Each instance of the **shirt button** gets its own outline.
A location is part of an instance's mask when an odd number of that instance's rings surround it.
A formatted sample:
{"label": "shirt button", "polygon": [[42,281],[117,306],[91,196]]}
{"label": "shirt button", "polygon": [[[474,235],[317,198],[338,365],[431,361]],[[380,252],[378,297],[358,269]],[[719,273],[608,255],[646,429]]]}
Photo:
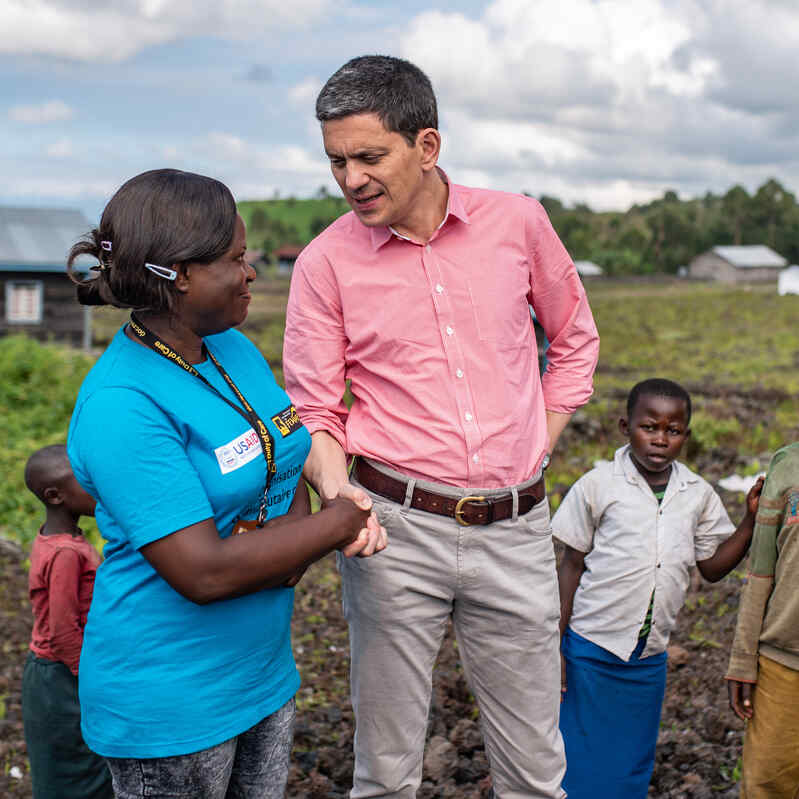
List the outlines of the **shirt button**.
{"label": "shirt button", "polygon": [[428,253],[432,252],[431,251],[431,247],[428,243],[425,247],[425,251]]}
{"label": "shirt button", "polygon": [[435,291],[439,294],[441,294],[443,291],[444,290],[442,285],[440,284],[436,284],[435,289]]}
{"label": "shirt button", "polygon": [[471,413],[470,412],[466,412],[465,415],[465,419],[467,422],[472,421],[473,417]]}
{"label": "shirt button", "polygon": [[480,459],[478,454],[474,454],[472,457],[473,462],[477,463],[479,460]]}
{"label": "shirt button", "polygon": [[659,562],[657,565],[657,568],[661,568],[661,564]]}
{"label": "shirt button", "polygon": [[454,331],[452,327],[451,326],[447,326],[446,328],[446,332],[449,336],[453,335]]}
{"label": "shirt button", "polygon": [[456,377],[460,379],[463,378],[464,374],[462,370],[459,367],[456,371]]}

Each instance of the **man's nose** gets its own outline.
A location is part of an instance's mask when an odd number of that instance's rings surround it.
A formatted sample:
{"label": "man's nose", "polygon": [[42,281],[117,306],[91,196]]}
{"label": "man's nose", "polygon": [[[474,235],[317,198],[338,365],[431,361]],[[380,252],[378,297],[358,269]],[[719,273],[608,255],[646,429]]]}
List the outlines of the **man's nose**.
{"label": "man's nose", "polygon": [[351,192],[356,191],[364,186],[368,183],[369,179],[362,169],[358,164],[351,162],[347,164],[345,181],[346,180],[346,188]]}

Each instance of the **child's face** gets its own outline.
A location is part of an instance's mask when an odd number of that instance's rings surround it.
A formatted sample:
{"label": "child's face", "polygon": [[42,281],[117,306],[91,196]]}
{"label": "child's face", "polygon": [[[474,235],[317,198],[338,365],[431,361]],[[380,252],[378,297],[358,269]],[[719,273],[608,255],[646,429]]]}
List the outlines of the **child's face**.
{"label": "child's face", "polygon": [[64,478],[59,487],[65,508],[77,516],[94,516],[95,512],[96,500],[87,493],[78,482],[72,473]]}
{"label": "child's face", "polygon": [[629,438],[633,460],[638,470],[651,485],[659,485],[667,481],[672,463],[679,455],[684,444],[690,433],[686,417],[687,413],[685,401],[676,398],[657,396],[641,395],[629,419],[622,418],[619,424],[622,434]]}

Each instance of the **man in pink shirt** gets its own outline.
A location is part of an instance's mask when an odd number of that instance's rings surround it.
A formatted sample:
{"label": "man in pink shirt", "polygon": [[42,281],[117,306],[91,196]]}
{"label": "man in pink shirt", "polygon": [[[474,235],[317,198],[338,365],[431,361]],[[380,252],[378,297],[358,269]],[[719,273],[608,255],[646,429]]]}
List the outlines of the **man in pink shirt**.
{"label": "man in pink shirt", "polygon": [[[295,265],[288,307],[284,352],[285,385],[313,439],[304,474],[323,498],[334,498],[350,482],[367,490],[380,526],[371,522],[365,555],[384,545],[384,527],[390,545],[370,559],[339,559],[352,654],[351,685],[356,724],[353,797],[414,797],[420,782],[433,667],[449,618],[453,621],[464,669],[478,704],[497,799],[564,796],[560,785],[565,763],[557,719],[560,698],[559,601],[543,473],[549,454],[573,411],[590,398],[599,340],[585,294],[572,262],[539,203],[528,197],[454,185],[437,165],[441,141],[434,93],[427,77],[414,65],[393,57],[365,56],[349,61],[332,76],[318,96],[316,110],[333,173],[353,211],[339,219],[306,247]],[[547,371],[540,380],[530,303],[550,340]],[[348,379],[354,403],[349,411],[341,398]],[[357,456],[349,478],[347,456]]]}

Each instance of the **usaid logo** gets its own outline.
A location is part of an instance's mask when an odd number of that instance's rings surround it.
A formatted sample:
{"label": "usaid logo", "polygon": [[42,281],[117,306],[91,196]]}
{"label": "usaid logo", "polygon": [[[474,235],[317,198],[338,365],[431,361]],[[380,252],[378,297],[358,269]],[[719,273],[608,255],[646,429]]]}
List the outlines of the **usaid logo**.
{"label": "usaid logo", "polygon": [[251,428],[246,432],[229,442],[214,449],[215,454],[222,474],[226,474],[240,468],[259,456],[262,452],[257,433]]}

